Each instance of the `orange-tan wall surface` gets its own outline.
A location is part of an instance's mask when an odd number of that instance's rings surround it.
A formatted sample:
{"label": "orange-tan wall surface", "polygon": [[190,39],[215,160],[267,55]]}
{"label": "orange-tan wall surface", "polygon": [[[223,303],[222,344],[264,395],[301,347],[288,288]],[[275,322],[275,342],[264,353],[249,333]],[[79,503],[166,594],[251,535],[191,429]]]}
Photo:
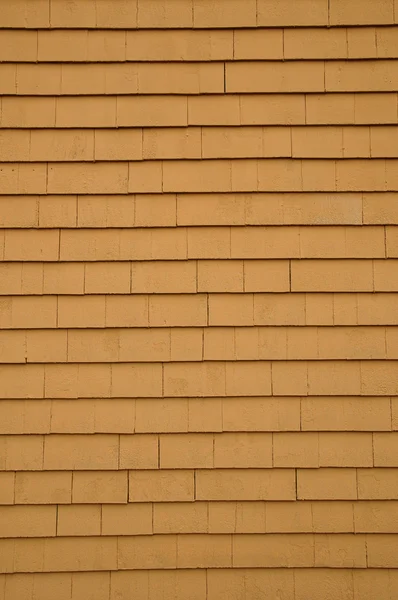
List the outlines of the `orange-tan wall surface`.
{"label": "orange-tan wall surface", "polygon": [[0,0],[0,600],[398,600],[398,0]]}

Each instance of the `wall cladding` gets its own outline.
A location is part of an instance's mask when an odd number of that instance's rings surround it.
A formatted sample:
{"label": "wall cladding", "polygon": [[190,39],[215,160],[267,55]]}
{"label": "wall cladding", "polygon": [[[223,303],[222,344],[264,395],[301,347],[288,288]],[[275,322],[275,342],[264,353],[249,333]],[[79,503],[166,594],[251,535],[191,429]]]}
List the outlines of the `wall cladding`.
{"label": "wall cladding", "polygon": [[398,583],[398,0],[11,0],[0,10],[0,600],[397,600]]}

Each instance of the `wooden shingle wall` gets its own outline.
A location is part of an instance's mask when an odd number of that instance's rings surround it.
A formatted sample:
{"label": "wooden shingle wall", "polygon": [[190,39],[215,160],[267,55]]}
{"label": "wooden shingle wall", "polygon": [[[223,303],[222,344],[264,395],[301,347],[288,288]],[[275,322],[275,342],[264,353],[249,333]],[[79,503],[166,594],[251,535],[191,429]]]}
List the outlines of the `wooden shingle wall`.
{"label": "wooden shingle wall", "polygon": [[398,588],[398,0],[0,0],[0,599],[4,600],[397,600]]}

